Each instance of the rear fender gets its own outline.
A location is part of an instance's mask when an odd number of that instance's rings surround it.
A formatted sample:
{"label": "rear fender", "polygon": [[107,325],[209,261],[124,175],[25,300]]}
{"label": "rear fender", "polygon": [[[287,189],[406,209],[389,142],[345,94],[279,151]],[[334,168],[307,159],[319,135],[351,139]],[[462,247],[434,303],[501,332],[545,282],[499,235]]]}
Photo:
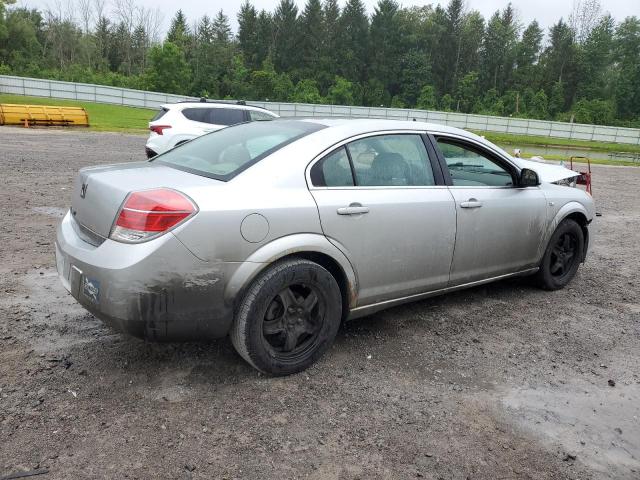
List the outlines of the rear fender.
{"label": "rear fender", "polygon": [[271,264],[287,256],[299,253],[314,253],[326,255],[336,262],[344,273],[347,281],[349,308],[355,308],[357,300],[357,279],[353,267],[345,255],[322,235],[316,234],[295,234],[276,239],[263,246],[250,255],[234,273],[227,283],[224,296],[226,303],[232,304],[237,297],[241,295],[244,288],[250,284],[257,275]]}

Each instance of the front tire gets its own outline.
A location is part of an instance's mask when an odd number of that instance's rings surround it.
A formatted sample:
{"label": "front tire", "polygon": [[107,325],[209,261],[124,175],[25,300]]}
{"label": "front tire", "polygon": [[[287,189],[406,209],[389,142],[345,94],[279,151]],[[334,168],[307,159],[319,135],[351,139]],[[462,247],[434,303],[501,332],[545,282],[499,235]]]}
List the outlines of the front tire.
{"label": "front tire", "polygon": [[536,283],[542,288],[548,290],[557,290],[565,287],[574,277],[584,256],[584,234],[579,224],[571,219],[565,219],[557,227],[550,240],[540,265],[540,269],[536,275]]}
{"label": "front tire", "polygon": [[231,332],[231,340],[238,353],[249,363],[262,372],[277,376],[287,375],[304,370],[316,361],[331,345],[339,328],[342,312],[342,296],[338,285],[331,273],[318,264],[304,259],[292,259],[277,263],[270,267],[253,282],[244,295],[237,309]]}

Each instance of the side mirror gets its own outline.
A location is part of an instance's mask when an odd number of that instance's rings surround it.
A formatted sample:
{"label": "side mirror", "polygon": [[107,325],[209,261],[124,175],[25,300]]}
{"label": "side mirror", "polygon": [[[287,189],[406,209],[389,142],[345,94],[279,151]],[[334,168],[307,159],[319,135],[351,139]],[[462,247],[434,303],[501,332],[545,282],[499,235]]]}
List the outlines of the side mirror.
{"label": "side mirror", "polygon": [[536,172],[532,170],[527,168],[523,168],[520,173],[520,178],[519,187],[534,187],[540,185],[539,177]]}

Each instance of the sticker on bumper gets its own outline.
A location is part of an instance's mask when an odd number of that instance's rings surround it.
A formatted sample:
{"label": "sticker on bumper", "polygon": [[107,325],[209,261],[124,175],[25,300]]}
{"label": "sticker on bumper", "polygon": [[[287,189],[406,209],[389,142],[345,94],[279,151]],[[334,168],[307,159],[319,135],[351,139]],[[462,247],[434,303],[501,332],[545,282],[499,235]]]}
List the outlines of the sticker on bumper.
{"label": "sticker on bumper", "polygon": [[85,297],[86,297],[94,303],[99,303],[100,286],[100,282],[94,279],[91,279],[87,277],[83,277],[83,286],[82,290]]}

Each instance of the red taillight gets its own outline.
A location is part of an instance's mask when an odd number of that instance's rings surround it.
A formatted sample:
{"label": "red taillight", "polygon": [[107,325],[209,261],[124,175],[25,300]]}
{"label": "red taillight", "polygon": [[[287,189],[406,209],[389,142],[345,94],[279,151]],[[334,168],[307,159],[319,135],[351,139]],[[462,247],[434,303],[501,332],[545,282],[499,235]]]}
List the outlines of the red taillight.
{"label": "red taillight", "polygon": [[159,135],[163,135],[163,130],[171,128],[173,128],[169,125],[149,125],[149,130]]}
{"label": "red taillight", "polygon": [[120,210],[110,237],[115,240],[127,242],[137,242],[147,240],[169,230],[195,213],[198,209],[193,202],[184,195],[171,189],[162,188],[137,192],[133,192],[128,196]]}

